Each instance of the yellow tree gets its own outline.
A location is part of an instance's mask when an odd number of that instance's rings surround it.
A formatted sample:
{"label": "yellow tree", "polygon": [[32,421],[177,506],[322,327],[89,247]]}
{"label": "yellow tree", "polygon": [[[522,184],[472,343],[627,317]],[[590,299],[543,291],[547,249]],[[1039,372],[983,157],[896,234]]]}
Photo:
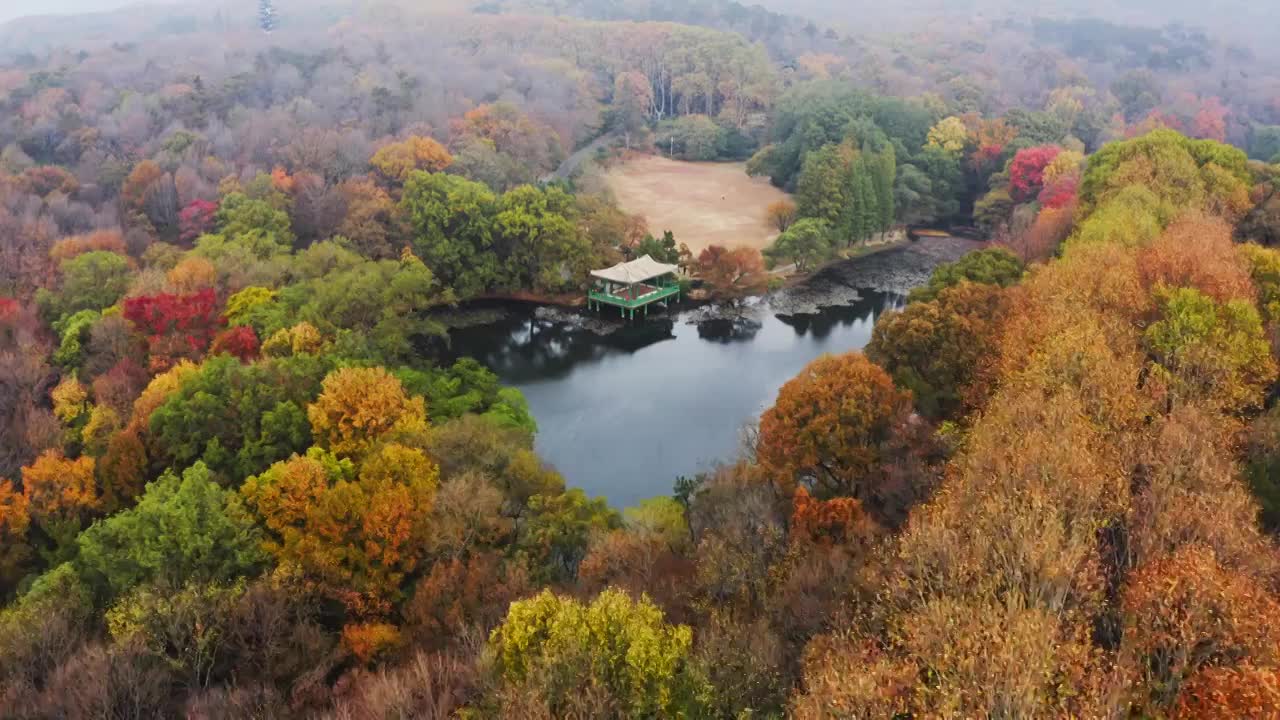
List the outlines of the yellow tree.
{"label": "yellow tree", "polygon": [[343,602],[357,616],[378,617],[390,609],[390,604],[400,599],[404,578],[418,567],[428,548],[428,521],[438,484],[439,468],[421,450],[389,442],[371,453],[358,470],[352,462],[314,447],[306,456],[294,456],[247,480],[240,490],[247,503],[257,514],[269,535],[265,547],[280,563],[296,566],[325,594]]}
{"label": "yellow tree", "polygon": [[316,443],[342,457],[362,457],[378,440],[393,433],[415,433],[426,429],[426,413],[424,400],[420,397],[409,397],[398,379],[382,368],[350,368],[334,371],[324,379],[320,396],[307,409]]}
{"label": "yellow tree", "polygon": [[94,479],[95,460],[91,457],[82,457],[76,460],[67,459],[60,450],[48,450],[40,456],[29,466],[22,468],[23,488],[32,519],[45,526],[62,522],[82,520],[99,507],[99,502]]}
{"label": "yellow tree", "polygon": [[431,138],[414,135],[403,141],[392,143],[382,147],[372,156],[370,163],[381,175],[389,181],[402,184],[412,172],[421,170],[429,172],[441,172],[453,164],[453,157],[441,144]]}

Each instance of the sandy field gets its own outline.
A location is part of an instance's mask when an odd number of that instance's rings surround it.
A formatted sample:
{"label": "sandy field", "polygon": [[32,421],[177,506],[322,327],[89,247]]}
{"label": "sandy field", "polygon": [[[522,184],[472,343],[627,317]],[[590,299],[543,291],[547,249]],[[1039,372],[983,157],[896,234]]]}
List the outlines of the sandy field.
{"label": "sandy field", "polygon": [[751,178],[745,173],[745,163],[693,163],[672,160],[657,156],[647,156],[628,161],[612,168],[605,176],[605,181],[624,211],[645,217],[651,233],[659,238],[665,230],[672,230],[678,243],[685,243],[695,255],[710,245],[721,245],[729,248],[746,246],[763,249],[772,243],[778,232],[765,221],[765,209],[772,203],[789,196],[762,178]]}

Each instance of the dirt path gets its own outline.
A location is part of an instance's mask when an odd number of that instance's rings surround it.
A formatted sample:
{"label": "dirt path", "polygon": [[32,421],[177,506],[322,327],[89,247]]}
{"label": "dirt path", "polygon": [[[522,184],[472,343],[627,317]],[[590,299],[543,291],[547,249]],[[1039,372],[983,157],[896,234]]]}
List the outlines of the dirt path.
{"label": "dirt path", "polygon": [[646,217],[650,232],[657,236],[670,229],[678,242],[687,244],[695,255],[710,245],[720,245],[731,248],[743,246],[764,249],[772,243],[778,233],[766,221],[765,212],[767,205],[789,197],[763,179],[747,176],[744,163],[696,163],[677,161],[655,156],[646,156],[615,166],[605,176],[605,181],[624,211]]}

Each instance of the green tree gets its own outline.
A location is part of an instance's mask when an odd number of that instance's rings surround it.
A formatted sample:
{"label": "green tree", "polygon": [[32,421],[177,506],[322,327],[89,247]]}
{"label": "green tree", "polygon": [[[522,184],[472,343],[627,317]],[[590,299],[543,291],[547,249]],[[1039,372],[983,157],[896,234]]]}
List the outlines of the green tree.
{"label": "green tree", "polygon": [[559,494],[534,496],[529,499],[527,512],[520,520],[515,548],[530,559],[535,575],[549,582],[569,581],[576,577],[578,566],[587,551],[588,545],[593,535],[620,527],[621,519],[616,511],[612,510],[603,498],[589,500],[582,490],[574,488]]}
{"label": "green tree", "polygon": [[1192,287],[1161,290],[1157,298],[1162,318],[1151,325],[1145,333],[1146,344],[1155,359],[1155,375],[1169,384],[1173,397],[1186,402],[1205,401],[1230,413],[1261,405],[1264,399],[1263,391],[1276,377],[1276,366],[1256,307],[1250,301],[1234,300],[1221,304]]}
{"label": "green tree", "polygon": [[493,226],[497,200],[493,193],[484,185],[452,175],[415,172],[409,176],[400,205],[413,227],[415,251],[441,280],[463,298],[475,296],[490,288],[499,277],[500,268],[493,244]]}
{"label": "green tree", "polygon": [[897,212],[894,190],[897,174],[897,165],[895,152],[891,144],[872,158],[871,175],[877,210],[876,225],[875,229],[882,234],[886,233],[893,227]]}
{"label": "green tree", "polygon": [[253,199],[242,193],[229,193],[222,199],[217,215],[219,232],[231,241],[251,247],[260,258],[265,258],[277,253],[291,250],[295,240],[288,213],[261,199]]}
{"label": "green tree", "polygon": [[394,373],[409,394],[424,396],[432,423],[441,423],[470,414],[482,414],[502,426],[520,429],[532,434],[536,432],[536,423],[529,413],[528,406],[522,394],[513,388],[503,388],[495,374],[472,358],[463,358],[448,368],[425,370],[402,368]]}
{"label": "green tree", "polygon": [[136,506],[97,523],[84,532],[79,539],[80,555],[76,562],[90,578],[104,586],[111,595],[118,595],[143,583],[164,582],[170,587],[180,587],[188,582],[227,582],[252,573],[264,559],[259,547],[261,539],[235,493],[218,486],[205,464],[197,463],[179,475],[171,471],[149,485]]}
{"label": "green tree", "polygon": [[201,460],[211,471],[236,481],[308,447],[312,435],[304,408],[318,392],[331,361],[306,354],[245,365],[228,356],[211,358],[151,415],[149,428],[153,457],[163,458],[170,467],[183,468]]}
{"label": "green tree", "polygon": [[1002,248],[989,248],[968,253],[955,262],[943,264],[934,270],[927,285],[913,291],[910,296],[910,302],[929,302],[935,300],[944,289],[966,282],[1007,287],[1018,282],[1024,271],[1024,265],[1014,254]]}
{"label": "green tree", "polygon": [[702,717],[701,699],[710,688],[691,668],[692,630],[685,626],[672,626],[665,621],[662,611],[644,596],[637,602],[618,589],[601,592],[589,605],[545,591],[535,597],[512,603],[504,623],[492,633],[489,644],[496,674],[503,682],[543,699],[554,717],[563,715],[576,695],[588,687],[605,692],[621,716],[637,718]]}
{"label": "green tree", "polygon": [[100,311],[116,304],[127,290],[132,277],[132,270],[128,259],[117,253],[106,251],[92,251],[65,261],[60,265],[60,286],[56,294],[42,288],[37,299],[47,319],[52,322],[84,310]]}
{"label": "green tree", "polygon": [[832,256],[831,233],[830,225],[825,221],[806,217],[794,223],[786,232],[781,234],[766,254],[775,261],[788,260],[795,263],[799,271],[803,272],[815,267]]}
{"label": "green tree", "polygon": [[504,286],[515,289],[524,288],[557,292],[575,287],[582,281],[594,260],[591,244],[577,226],[576,211],[572,196],[556,186],[542,189],[531,186],[521,186],[503,195],[499,202],[495,223],[497,237],[502,249]]}

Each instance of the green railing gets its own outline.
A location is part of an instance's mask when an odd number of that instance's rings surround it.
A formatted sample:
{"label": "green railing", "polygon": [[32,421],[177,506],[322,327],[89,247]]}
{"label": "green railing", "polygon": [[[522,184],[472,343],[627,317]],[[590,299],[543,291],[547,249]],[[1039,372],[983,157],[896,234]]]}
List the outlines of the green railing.
{"label": "green railing", "polygon": [[615,306],[626,309],[636,309],[661,300],[678,295],[680,291],[679,284],[656,288],[655,291],[635,299],[631,300],[614,295],[594,290],[589,291],[588,296],[589,301]]}

